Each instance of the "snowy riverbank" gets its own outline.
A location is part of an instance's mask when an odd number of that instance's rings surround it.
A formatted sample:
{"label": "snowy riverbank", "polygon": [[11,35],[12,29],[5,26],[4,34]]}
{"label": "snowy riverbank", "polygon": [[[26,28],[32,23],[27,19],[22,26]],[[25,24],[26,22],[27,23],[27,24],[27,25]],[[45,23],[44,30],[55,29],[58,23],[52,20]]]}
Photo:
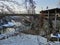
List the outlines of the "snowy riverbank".
{"label": "snowy riverbank", "polygon": [[7,38],[8,39],[0,40],[0,45],[46,45],[47,43],[47,39],[44,38],[40,36],[34,35],[23,34],[19,34],[19,35]]}

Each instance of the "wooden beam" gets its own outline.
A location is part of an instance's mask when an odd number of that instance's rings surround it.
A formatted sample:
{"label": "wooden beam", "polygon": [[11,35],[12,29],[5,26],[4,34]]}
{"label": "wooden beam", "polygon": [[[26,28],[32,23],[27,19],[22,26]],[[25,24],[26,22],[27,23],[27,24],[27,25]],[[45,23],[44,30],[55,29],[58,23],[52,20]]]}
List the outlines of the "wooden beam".
{"label": "wooden beam", "polygon": [[0,14],[0,16],[37,16],[41,14],[39,14]]}

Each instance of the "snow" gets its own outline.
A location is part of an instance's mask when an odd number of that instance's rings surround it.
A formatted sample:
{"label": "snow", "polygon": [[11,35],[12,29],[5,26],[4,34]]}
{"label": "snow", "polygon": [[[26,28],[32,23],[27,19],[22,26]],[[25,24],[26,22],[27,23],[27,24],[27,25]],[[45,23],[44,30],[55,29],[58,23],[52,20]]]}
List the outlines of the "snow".
{"label": "snow", "polygon": [[60,34],[58,34],[59,39],[60,38]]}
{"label": "snow", "polygon": [[51,37],[60,38],[60,34],[57,35],[59,36],[53,36],[55,35],[51,34]]}
{"label": "snow", "polygon": [[51,33],[51,37],[58,37],[56,36],[55,36],[52,34]]}
{"label": "snow", "polygon": [[0,39],[4,37],[4,34],[1,34],[0,37]]}
{"label": "snow", "polygon": [[[6,34],[2,34],[1,33],[0,38],[3,38],[5,35],[5,39],[1,40],[0,41],[0,45],[60,45],[60,42],[59,41],[51,42],[47,42],[47,39],[38,35],[33,35],[20,33],[20,34],[13,36],[9,36],[12,35],[13,35],[17,32],[13,32]],[[7,37],[8,35],[8,39]]]}
{"label": "snow", "polygon": [[56,42],[49,42],[50,45],[60,45],[60,42],[58,41],[54,41]]}
{"label": "snow", "polygon": [[34,35],[23,34],[19,34],[19,35],[11,37],[7,38],[9,39],[0,40],[0,45],[39,45],[40,42],[40,45],[46,45],[47,43],[47,39],[44,38],[40,36]]}
{"label": "snow", "polygon": [[10,22],[7,23],[9,24],[7,24],[1,25],[5,27],[10,27],[14,26],[14,23]]}

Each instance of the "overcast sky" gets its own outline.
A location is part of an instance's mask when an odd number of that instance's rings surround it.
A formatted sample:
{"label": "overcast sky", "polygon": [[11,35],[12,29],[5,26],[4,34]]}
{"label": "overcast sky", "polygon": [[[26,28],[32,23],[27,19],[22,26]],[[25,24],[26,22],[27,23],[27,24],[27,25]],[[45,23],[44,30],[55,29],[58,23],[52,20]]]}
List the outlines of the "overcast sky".
{"label": "overcast sky", "polygon": [[[46,9],[47,5],[50,10],[50,8],[54,8],[58,7],[58,4],[59,0],[33,0],[37,3],[35,4],[36,6],[36,12],[39,13],[39,11],[43,9],[43,10]],[[24,1],[25,0],[15,0],[18,1],[20,3]]]}

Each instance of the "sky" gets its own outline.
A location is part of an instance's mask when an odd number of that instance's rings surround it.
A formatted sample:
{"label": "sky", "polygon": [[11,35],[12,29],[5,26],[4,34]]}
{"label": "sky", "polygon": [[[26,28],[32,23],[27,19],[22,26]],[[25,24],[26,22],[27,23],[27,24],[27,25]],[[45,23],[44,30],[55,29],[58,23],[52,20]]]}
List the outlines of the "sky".
{"label": "sky", "polygon": [[59,0],[35,0],[36,4],[36,11],[39,12],[41,10],[45,10],[48,5],[48,7],[49,9],[58,7]]}
{"label": "sky", "polygon": [[[34,0],[36,4],[35,3],[36,7],[36,12],[39,13],[39,11],[44,10],[45,10],[48,5],[48,7],[49,9],[59,7],[58,3],[59,3],[60,0]],[[18,1],[20,3],[24,2],[24,0],[15,0]]]}

